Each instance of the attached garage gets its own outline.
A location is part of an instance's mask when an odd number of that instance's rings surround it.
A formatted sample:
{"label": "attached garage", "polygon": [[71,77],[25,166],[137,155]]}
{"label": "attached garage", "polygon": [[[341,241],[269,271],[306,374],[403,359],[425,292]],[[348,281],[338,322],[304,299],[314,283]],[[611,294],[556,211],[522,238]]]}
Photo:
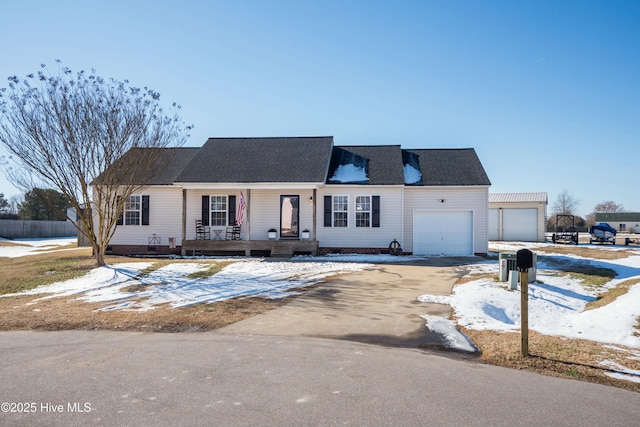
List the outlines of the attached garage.
{"label": "attached garage", "polygon": [[438,256],[468,256],[473,255],[473,212],[469,211],[415,211],[413,221],[413,251],[415,255]]}
{"label": "attached garage", "polygon": [[547,197],[546,193],[500,193],[498,194],[489,194],[489,240],[503,241],[545,242],[545,232]]}

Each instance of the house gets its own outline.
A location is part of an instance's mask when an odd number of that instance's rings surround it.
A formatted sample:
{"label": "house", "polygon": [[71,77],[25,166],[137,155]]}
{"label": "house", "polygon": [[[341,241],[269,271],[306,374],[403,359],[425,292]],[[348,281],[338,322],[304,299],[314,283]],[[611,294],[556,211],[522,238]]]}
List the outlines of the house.
{"label": "house", "polygon": [[640,213],[634,212],[620,212],[616,213],[595,213],[595,222],[598,223],[603,222],[608,224],[620,232],[635,233],[640,233]]}
{"label": "house", "polygon": [[546,209],[548,202],[547,193],[543,192],[535,193],[489,193],[489,241],[511,241],[544,242],[547,217]]}
{"label": "house", "polygon": [[[488,251],[487,225],[489,180],[474,149],[402,149],[399,145],[369,146],[334,146],[333,137],[284,137],[280,138],[211,138],[200,148],[161,149],[165,165],[140,193],[132,196],[109,246],[110,253],[213,253],[233,251],[248,254],[357,252],[374,253],[386,252],[395,239],[405,253],[440,256],[484,254]],[[240,214],[243,218],[238,240],[227,240],[227,229],[237,221]],[[209,232],[200,236],[196,232],[197,220]],[[276,231],[275,239],[268,237],[271,229]],[[134,150],[124,156],[135,156]]]}

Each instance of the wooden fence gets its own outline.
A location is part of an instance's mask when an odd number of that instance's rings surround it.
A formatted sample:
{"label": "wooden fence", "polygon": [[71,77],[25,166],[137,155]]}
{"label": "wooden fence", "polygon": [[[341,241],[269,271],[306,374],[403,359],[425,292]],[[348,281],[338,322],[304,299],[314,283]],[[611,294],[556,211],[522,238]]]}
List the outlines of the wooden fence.
{"label": "wooden fence", "polygon": [[9,239],[28,238],[70,237],[77,236],[78,232],[74,225],[68,221],[50,221],[28,220],[0,220],[0,237]]}

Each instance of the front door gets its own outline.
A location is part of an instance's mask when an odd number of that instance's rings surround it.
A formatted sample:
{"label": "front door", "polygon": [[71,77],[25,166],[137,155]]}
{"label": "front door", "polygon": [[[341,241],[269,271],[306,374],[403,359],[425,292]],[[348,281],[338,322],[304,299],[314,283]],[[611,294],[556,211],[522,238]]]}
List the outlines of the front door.
{"label": "front door", "polygon": [[299,238],[299,195],[282,195],[280,202],[281,213],[280,234],[280,238]]}

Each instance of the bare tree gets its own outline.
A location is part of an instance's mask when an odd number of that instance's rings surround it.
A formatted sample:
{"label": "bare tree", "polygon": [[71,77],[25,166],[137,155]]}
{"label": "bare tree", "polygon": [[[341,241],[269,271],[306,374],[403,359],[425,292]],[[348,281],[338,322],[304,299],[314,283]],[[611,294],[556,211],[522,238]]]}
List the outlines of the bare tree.
{"label": "bare tree", "polygon": [[[158,93],[150,89],[133,87],[127,82],[101,78],[95,71],[74,73],[59,63],[57,73],[47,73],[44,64],[39,72],[20,79],[15,76],[9,77],[9,87],[0,89],[0,140],[12,155],[12,161],[67,197],[78,214],[77,228],[89,239],[98,266],[104,265],[106,248],[115,230],[117,221],[129,196],[148,183],[157,169],[157,159],[167,147],[183,145],[192,126],[186,126],[177,114],[180,107],[174,103],[171,112],[167,113],[160,106]],[[136,155],[124,156],[132,150]]]}
{"label": "bare tree", "polygon": [[0,215],[9,213],[10,206],[9,201],[5,199],[4,193],[0,193]]}
{"label": "bare tree", "polygon": [[624,206],[618,204],[613,201],[604,201],[594,206],[594,213],[613,213],[624,212]]}
{"label": "bare tree", "polygon": [[618,204],[613,201],[604,201],[594,206],[594,211],[587,216],[587,224],[590,226],[596,223],[595,219],[596,213],[613,213],[624,212],[624,206]]}
{"label": "bare tree", "polygon": [[563,215],[573,215],[576,209],[580,203],[566,188],[563,192],[558,195],[552,207],[552,211],[554,215],[560,214]]}
{"label": "bare tree", "polygon": [[23,195],[14,195],[9,199],[10,207],[10,213],[14,215],[18,216],[19,208],[24,198]]}

